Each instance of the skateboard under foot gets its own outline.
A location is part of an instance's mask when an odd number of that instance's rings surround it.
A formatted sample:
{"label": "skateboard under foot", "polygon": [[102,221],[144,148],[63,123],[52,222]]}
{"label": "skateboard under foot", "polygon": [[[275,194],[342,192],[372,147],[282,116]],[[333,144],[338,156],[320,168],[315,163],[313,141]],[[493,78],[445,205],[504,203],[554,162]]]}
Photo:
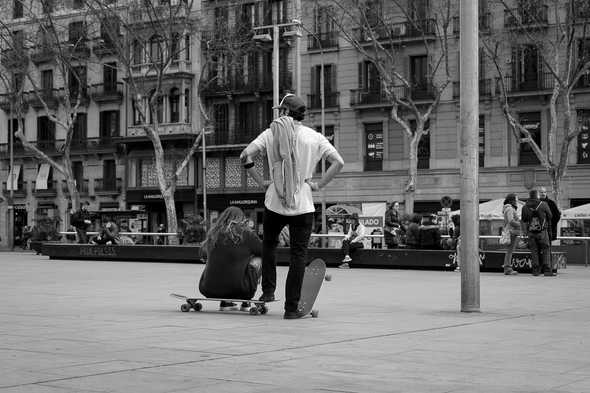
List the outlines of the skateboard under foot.
{"label": "skateboard under foot", "polygon": [[223,301],[226,302],[243,303],[245,302],[251,304],[250,309],[249,307],[248,311],[250,315],[263,315],[268,312],[268,308],[265,304],[270,302],[268,302],[257,300],[237,299],[219,298],[192,298],[182,295],[171,293],[170,296],[182,300],[186,302],[180,305],[180,310],[183,312],[189,312],[191,309],[195,311],[201,311],[203,307],[202,303],[208,301],[219,302]]}

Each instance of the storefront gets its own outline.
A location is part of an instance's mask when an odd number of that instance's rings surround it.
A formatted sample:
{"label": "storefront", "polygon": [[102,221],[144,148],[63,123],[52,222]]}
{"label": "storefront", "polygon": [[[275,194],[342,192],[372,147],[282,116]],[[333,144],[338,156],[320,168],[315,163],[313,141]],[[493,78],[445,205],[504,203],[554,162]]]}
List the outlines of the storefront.
{"label": "storefront", "polygon": [[[143,214],[139,216],[132,222],[127,223],[131,230],[131,223],[138,232],[156,232],[160,224],[166,225],[167,221],[165,204],[162,195],[158,189],[149,189],[144,188],[140,189],[127,189],[126,200],[128,210],[143,212]],[[174,195],[177,217],[179,220],[186,216],[196,214],[197,198],[193,187],[177,189]]]}
{"label": "storefront", "polygon": [[[242,209],[247,217],[250,219],[256,232],[262,235],[262,229],[265,193],[233,193],[229,194],[207,194],[207,206],[209,221],[214,223],[221,212],[230,206],[236,206]],[[202,204],[203,196],[199,194],[198,199],[199,206],[202,210],[203,202]]]}

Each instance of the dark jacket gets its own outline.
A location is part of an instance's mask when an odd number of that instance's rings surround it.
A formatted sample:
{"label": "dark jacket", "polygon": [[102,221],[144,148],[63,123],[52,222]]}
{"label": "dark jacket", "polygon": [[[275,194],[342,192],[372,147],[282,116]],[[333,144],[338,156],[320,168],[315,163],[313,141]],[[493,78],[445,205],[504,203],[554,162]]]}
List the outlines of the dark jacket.
{"label": "dark jacket", "polygon": [[204,296],[212,298],[226,298],[251,299],[255,294],[258,283],[258,276],[254,267],[249,264],[251,256],[262,256],[262,242],[256,234],[247,228],[241,234],[241,240],[237,245],[227,234],[220,234],[215,245],[207,257],[207,262],[199,283],[199,290]]}
{"label": "dark jacket", "polygon": [[420,244],[420,228],[419,224],[415,223],[410,223],[407,228],[406,231],[406,246],[410,248],[418,248]]}
{"label": "dark jacket", "polygon": [[395,227],[400,227],[400,221],[399,212],[392,208],[386,211],[385,218],[385,224],[386,230],[390,230],[390,231]]}
{"label": "dark jacket", "polygon": [[545,227],[548,234],[550,235],[552,215],[550,209],[546,203],[538,199],[529,199],[526,203],[522,210],[522,214],[521,221],[523,222],[525,231],[530,234],[528,226],[531,221],[534,208],[537,209],[540,219],[545,221]]}
{"label": "dark jacket", "polygon": [[547,204],[551,212],[552,216],[550,228],[551,228],[550,236],[551,240],[556,240],[557,236],[558,236],[557,231],[557,225],[560,219],[561,215],[561,213],[556,203],[552,200],[548,198],[546,198],[541,200]]}
{"label": "dark jacket", "polygon": [[93,216],[90,212],[81,210],[77,211],[71,215],[70,219],[71,225],[78,229],[87,230],[90,225],[84,222],[86,220],[92,221]]}
{"label": "dark jacket", "polygon": [[440,249],[440,245],[441,235],[440,229],[438,225],[421,225],[419,231],[419,240],[420,248],[425,249]]}

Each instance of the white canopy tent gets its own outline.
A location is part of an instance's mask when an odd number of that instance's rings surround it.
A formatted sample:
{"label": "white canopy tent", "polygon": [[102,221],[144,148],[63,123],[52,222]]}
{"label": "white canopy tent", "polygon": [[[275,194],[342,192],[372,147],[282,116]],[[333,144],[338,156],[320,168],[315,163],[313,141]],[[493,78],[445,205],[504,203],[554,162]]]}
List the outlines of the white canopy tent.
{"label": "white canopy tent", "polygon": [[[504,198],[500,199],[496,199],[485,202],[479,205],[479,220],[503,220],[503,214]],[[524,202],[519,200],[517,204],[517,212],[520,218],[522,208],[525,204]],[[460,210],[450,212],[450,216],[460,214]]]}
{"label": "white canopy tent", "polygon": [[566,219],[571,220],[590,220],[590,203],[583,205],[579,206],[562,211],[562,215],[561,218],[562,220]]}

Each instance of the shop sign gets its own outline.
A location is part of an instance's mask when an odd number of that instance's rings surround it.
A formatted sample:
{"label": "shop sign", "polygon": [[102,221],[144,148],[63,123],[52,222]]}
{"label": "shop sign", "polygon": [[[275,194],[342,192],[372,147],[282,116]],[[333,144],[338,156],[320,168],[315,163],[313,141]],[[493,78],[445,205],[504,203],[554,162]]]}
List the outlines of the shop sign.
{"label": "shop sign", "polygon": [[229,205],[256,205],[260,202],[258,200],[254,199],[234,199],[229,201]]}
{"label": "shop sign", "polygon": [[90,246],[80,246],[79,250],[80,256],[90,256],[111,257],[116,257],[117,253],[115,248],[116,247],[112,246],[88,245]]}
{"label": "shop sign", "polygon": [[363,217],[359,217],[359,222],[365,226],[366,227],[383,227],[383,223],[384,221],[383,217],[379,216],[367,216]]}

